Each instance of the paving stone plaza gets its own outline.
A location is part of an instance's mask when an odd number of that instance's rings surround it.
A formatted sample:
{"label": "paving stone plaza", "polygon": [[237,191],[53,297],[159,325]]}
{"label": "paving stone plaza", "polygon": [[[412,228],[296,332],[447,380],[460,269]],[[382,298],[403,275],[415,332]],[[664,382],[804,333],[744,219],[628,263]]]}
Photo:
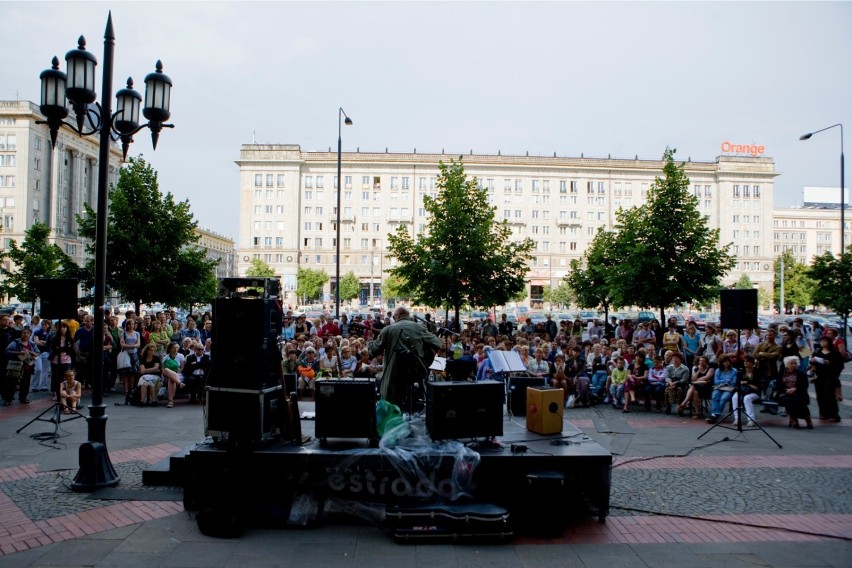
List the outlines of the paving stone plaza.
{"label": "paving stone plaza", "polygon": [[[112,461],[122,480],[117,488],[104,495],[75,493],[69,488],[77,469],[79,444],[87,437],[85,420],[63,422],[58,441],[52,442],[53,423],[35,422],[19,434],[15,431],[51,404],[43,394],[29,405],[14,405],[0,412],[0,565],[5,567],[54,566],[261,566],[302,565],[418,567],[429,566],[685,566],[809,566],[852,567],[852,402],[844,400],[839,424],[815,420],[814,431],[787,429],[785,417],[760,414],[761,424],[784,447],[780,449],[760,431],[739,432],[717,428],[698,440],[708,426],[704,421],[637,410],[628,416],[609,407],[566,409],[566,418],[615,455],[610,514],[605,525],[592,518],[571,523],[560,538],[516,537],[511,543],[500,545],[467,544],[397,545],[381,527],[358,524],[334,524],[311,530],[273,530],[250,527],[240,539],[219,540],[201,535],[192,516],[183,511],[181,487],[143,487],[141,470],[203,440],[203,409],[179,401],[173,409],[110,406],[107,436]],[[852,396],[852,371],[843,374],[844,390]]]}

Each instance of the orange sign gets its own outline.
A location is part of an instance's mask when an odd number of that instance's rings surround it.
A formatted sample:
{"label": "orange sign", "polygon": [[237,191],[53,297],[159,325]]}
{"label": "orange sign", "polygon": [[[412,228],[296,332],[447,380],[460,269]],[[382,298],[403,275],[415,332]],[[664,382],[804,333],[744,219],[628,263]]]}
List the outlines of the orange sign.
{"label": "orange sign", "polygon": [[744,154],[748,154],[755,157],[765,152],[765,146],[756,144],[744,145],[734,144],[728,141],[724,141],[721,145],[721,151],[727,153]]}

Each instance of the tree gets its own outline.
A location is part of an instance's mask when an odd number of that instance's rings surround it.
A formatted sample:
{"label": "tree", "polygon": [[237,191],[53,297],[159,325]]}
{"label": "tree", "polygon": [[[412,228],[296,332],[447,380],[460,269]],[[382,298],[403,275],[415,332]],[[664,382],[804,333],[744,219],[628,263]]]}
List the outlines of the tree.
{"label": "tree", "polygon": [[403,277],[390,274],[384,278],[382,285],[382,295],[385,301],[401,298],[408,297],[409,293],[407,287],[407,282]]}
{"label": "tree", "polygon": [[299,267],[297,270],[297,286],[296,293],[297,297],[306,299],[308,301],[321,298],[323,287],[329,280],[328,274],[321,270]]}
{"label": "tree", "polygon": [[616,248],[621,259],[616,269],[618,284],[616,291],[622,305],[634,305],[646,308],[659,307],[661,321],[665,321],[665,308],[674,305],[707,301],[717,293],[723,277],[734,265],[735,259],[729,252],[731,244],[719,245],[719,230],[709,228],[707,220],[698,210],[698,200],[689,190],[689,178],[685,175],[683,162],[678,166],[674,160],[675,150],[667,148],[664,154],[663,178],[657,177],[649,189],[646,205],[619,211],[616,215]]}
{"label": "tree", "polygon": [[463,306],[486,308],[504,304],[525,286],[528,264],[535,244],[530,238],[513,243],[511,229],[506,221],[497,222],[495,216],[496,208],[488,204],[487,189],[478,187],[475,177],[467,180],[461,158],[448,164],[439,163],[438,193],[436,197],[424,196],[423,201],[428,217],[427,229],[415,238],[410,235],[405,224],[400,224],[396,232],[388,235],[390,254],[400,262],[389,273],[405,278],[412,296],[417,302],[432,306],[448,306],[454,308],[457,316]]}
{"label": "tree", "polygon": [[339,295],[341,301],[347,301],[352,299],[358,297],[361,289],[360,281],[353,271],[350,271],[341,278]]}
{"label": "tree", "polygon": [[607,319],[609,308],[618,305],[621,281],[617,267],[622,260],[616,248],[616,233],[600,228],[584,253],[582,261],[572,260],[570,264],[570,272],[563,281],[576,297],[577,303],[580,307],[603,310]]}
{"label": "tree", "polygon": [[12,269],[0,268],[0,272],[5,278],[0,288],[5,295],[16,297],[20,301],[30,303],[33,313],[35,309],[35,302],[39,295],[39,280],[43,278],[70,278],[77,277],[78,266],[55,244],[48,244],[50,228],[47,224],[36,222],[25,233],[24,239],[19,247],[16,241],[12,240],[7,251],[1,257],[11,261]]}
{"label": "tree", "polygon": [[[108,256],[106,284],[128,300],[135,302],[138,313],[141,303],[151,303],[163,300],[173,305],[186,306],[202,300],[192,295],[205,290],[183,280],[187,278],[195,282],[208,282],[218,261],[207,260],[195,245],[198,239],[195,229],[197,224],[193,219],[188,200],[176,203],[171,193],[162,194],[159,189],[157,174],[143,158],[129,158],[126,165],[120,170],[118,183],[109,190],[110,203],[107,224],[107,252]],[[84,216],[77,216],[80,235],[88,240],[87,248],[91,259],[85,267],[91,279],[88,284],[93,284],[97,214],[87,203]]]}
{"label": "tree", "polygon": [[246,277],[259,278],[272,278],[276,277],[275,271],[265,262],[259,258],[252,258],[246,271]]}
{"label": "tree", "polygon": [[559,285],[552,290],[552,301],[562,307],[569,306],[575,299],[573,291],[569,284],[563,279],[559,284]]}
{"label": "tree", "polygon": [[809,277],[814,280],[816,284],[812,290],[812,303],[825,306],[847,318],[852,309],[852,245],[841,255],[835,256],[829,252],[814,258],[813,264],[808,271]]}
{"label": "tree", "polygon": [[753,288],[753,284],[748,274],[744,273],[735,283],[730,286],[730,288],[735,289],[749,289]]}
{"label": "tree", "polygon": [[[776,258],[774,265],[775,274],[774,281],[774,290],[775,304],[780,307],[779,312],[784,313],[791,310],[795,307],[804,307],[813,303],[811,294],[815,286],[814,280],[809,276],[807,267],[802,263],[798,262],[790,251],[785,251],[780,257]],[[784,306],[780,306],[781,297],[780,291],[781,287],[781,268],[782,258],[784,266]]]}

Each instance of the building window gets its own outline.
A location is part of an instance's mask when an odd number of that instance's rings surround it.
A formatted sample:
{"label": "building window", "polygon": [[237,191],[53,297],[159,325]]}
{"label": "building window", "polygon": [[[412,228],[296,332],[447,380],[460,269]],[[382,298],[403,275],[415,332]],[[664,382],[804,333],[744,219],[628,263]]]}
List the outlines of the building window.
{"label": "building window", "polygon": [[254,182],[255,187],[261,187],[263,184],[263,178],[262,174],[255,174],[255,184]]}
{"label": "building window", "polygon": [[272,187],[273,185],[273,174],[267,174],[266,177],[266,186],[268,187]]}
{"label": "building window", "polygon": [[750,197],[750,186],[748,185],[743,185],[743,197]]}
{"label": "building window", "polygon": [[313,176],[305,176],[304,181],[304,187],[307,188],[313,188]]}
{"label": "building window", "polygon": [[283,174],[277,174],[277,187],[285,187],[285,175]]}
{"label": "building window", "polygon": [[405,176],[403,177],[402,178],[402,190],[408,190],[409,188],[409,181],[410,177]]}
{"label": "building window", "polygon": [[759,185],[755,185],[754,187],[753,185],[753,195],[755,198],[759,198],[760,196],[760,187]]}
{"label": "building window", "polygon": [[736,197],[740,197],[740,186],[738,185],[733,185],[733,197],[738,198]]}
{"label": "building window", "polygon": [[324,176],[316,176],[316,189],[320,189],[324,188]]}
{"label": "building window", "polygon": [[352,176],[344,176],[344,186],[347,190],[352,188]]}
{"label": "building window", "polygon": [[587,194],[593,194],[594,192],[594,183],[593,181],[589,181],[588,183],[587,181]]}

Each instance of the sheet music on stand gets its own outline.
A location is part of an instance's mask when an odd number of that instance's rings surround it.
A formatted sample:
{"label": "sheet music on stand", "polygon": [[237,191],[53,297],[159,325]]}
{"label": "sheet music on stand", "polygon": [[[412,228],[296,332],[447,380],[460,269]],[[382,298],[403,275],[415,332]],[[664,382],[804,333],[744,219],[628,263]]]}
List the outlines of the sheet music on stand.
{"label": "sheet music on stand", "polygon": [[429,370],[434,371],[441,372],[445,371],[446,367],[446,358],[442,357],[436,356],[433,361],[431,365],[429,366]]}
{"label": "sheet music on stand", "polygon": [[494,373],[516,373],[520,372],[527,373],[528,371],[521,358],[519,353],[514,351],[490,350],[487,354],[488,359],[492,366]]}

